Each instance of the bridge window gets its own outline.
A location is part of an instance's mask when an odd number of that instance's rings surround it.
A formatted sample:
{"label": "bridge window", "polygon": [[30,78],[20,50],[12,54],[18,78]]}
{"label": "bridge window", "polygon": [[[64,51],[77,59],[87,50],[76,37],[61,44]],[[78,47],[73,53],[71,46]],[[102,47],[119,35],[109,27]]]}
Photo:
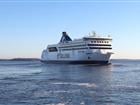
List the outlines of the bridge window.
{"label": "bridge window", "polygon": [[48,48],[49,52],[57,52],[58,51],[56,47],[50,47]]}

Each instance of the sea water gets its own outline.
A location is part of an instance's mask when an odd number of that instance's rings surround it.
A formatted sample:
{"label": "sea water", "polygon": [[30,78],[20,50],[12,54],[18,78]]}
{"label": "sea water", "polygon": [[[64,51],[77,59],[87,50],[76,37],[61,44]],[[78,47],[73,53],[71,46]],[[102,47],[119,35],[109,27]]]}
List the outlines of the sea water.
{"label": "sea water", "polygon": [[30,61],[0,61],[0,105],[140,105],[140,60],[111,60],[112,64],[110,65],[82,65],[68,65],[60,64],[62,65],[56,64],[44,64],[37,60]]}

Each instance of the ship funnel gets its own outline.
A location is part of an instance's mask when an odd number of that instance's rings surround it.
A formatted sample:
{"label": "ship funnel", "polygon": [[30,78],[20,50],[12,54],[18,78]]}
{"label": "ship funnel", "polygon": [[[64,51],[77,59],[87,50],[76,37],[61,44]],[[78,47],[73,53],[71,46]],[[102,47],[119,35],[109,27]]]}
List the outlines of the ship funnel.
{"label": "ship funnel", "polygon": [[66,32],[62,32],[62,36],[60,42],[60,43],[64,43],[69,41],[73,41],[72,40],[68,35]]}
{"label": "ship funnel", "polygon": [[64,36],[67,36],[67,33],[66,32],[62,32],[63,37]]}

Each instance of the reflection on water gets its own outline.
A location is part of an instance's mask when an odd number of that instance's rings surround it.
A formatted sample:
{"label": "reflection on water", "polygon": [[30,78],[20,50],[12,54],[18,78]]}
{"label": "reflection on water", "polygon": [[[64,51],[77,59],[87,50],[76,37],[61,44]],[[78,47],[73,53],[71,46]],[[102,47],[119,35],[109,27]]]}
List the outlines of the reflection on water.
{"label": "reflection on water", "polygon": [[67,82],[71,81],[76,82],[92,82],[90,83],[94,82],[98,83],[103,82],[109,82],[109,81],[111,77],[112,70],[112,66],[111,65],[109,66],[94,66],[78,65],[45,65],[47,66],[43,66],[42,71],[43,74],[48,75],[48,78],[52,80]]}
{"label": "reflection on water", "polygon": [[140,62],[134,62],[135,68],[130,61],[113,61],[113,65],[104,66],[82,65],[63,65],[43,64],[38,61],[7,61],[0,61],[0,104],[3,105],[51,105],[49,104],[56,105],[110,105],[139,104],[140,94],[140,88],[139,90],[140,82],[140,69],[139,71],[140,66]]}

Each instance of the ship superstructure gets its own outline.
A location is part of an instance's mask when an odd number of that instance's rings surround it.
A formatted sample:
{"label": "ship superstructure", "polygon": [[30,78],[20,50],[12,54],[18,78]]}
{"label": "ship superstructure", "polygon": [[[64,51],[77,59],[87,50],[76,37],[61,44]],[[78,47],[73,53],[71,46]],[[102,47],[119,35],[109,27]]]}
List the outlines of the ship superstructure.
{"label": "ship superstructure", "polygon": [[46,49],[42,51],[41,61],[48,63],[65,63],[82,64],[108,64],[110,59],[110,57],[112,53],[112,44],[111,46],[112,38],[110,37],[100,37],[95,34],[97,33],[93,33],[93,35],[87,36],[80,39],[78,39],[72,40],[68,35],[66,32],[62,32],[62,36],[60,42],[58,44],[54,44],[48,45]]}

